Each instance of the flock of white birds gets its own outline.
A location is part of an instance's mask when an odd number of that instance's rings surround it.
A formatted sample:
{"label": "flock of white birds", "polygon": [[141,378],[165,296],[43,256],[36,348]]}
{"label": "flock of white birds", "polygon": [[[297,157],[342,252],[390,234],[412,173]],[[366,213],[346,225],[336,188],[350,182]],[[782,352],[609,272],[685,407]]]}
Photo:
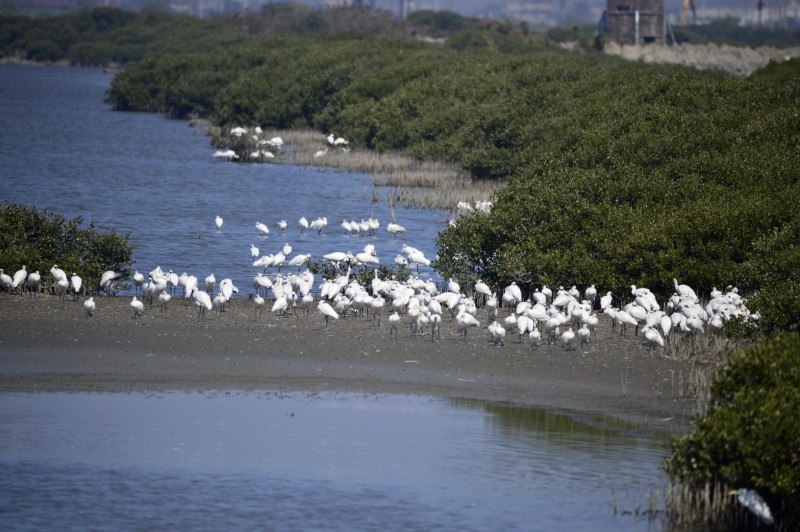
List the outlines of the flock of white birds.
{"label": "flock of white birds", "polygon": [[[251,244],[253,267],[259,270],[254,276],[250,295],[256,316],[260,318],[269,303],[271,313],[306,315],[315,307],[326,323],[344,317],[369,317],[380,327],[382,316],[387,315],[391,337],[398,337],[402,321],[406,323],[413,337],[429,336],[432,341],[441,336],[443,317],[453,324],[456,335],[466,340],[470,329],[482,328],[477,308],[485,308],[489,343],[500,346],[510,335],[516,335],[533,349],[544,343],[557,345],[566,350],[584,347],[591,343],[601,313],[608,316],[620,335],[626,335],[631,327],[648,348],[664,347],[671,335],[720,334],[726,321],[736,318],[758,320],[758,314],[750,312],[736,288],[730,287],[724,292],[712,288],[709,301],[703,304],[692,288],[674,281],[674,294],[662,304],[648,288],[632,286],[625,306],[615,306],[611,291],[600,298],[594,284],[581,293],[577,288],[552,290],[544,285],[524,300],[520,287],[512,282],[499,293],[480,280],[464,291],[452,278],[441,291],[435,282],[412,275],[407,281],[380,280],[377,268],[369,286],[363,286],[352,273],[354,268],[366,268],[379,263],[374,246],[368,243],[360,253],[336,252],[325,255],[324,259],[337,265],[345,273],[317,284],[317,277],[307,269],[299,271],[311,256],[298,254],[286,261],[293,249],[286,243],[278,254],[261,256],[257,247]],[[202,319],[206,311],[225,312],[228,302],[240,292],[231,278],[216,280],[213,273],[202,279],[186,273],[180,275],[157,267],[146,275],[137,271],[131,277],[136,292],[131,301],[134,319],[142,317],[147,307],[158,306],[163,314],[173,297],[181,298],[198,306],[198,319]],[[24,266],[11,277],[0,268],[0,286],[4,291],[25,290],[36,293],[46,284],[39,272],[28,272]],[[76,300],[84,285],[78,275],[69,276],[55,264],[50,270],[52,291],[62,299],[71,293]],[[401,254],[394,259],[397,264],[431,264],[421,251],[404,244]],[[108,291],[122,275],[108,270],[101,277],[99,289]],[[96,312],[95,298],[90,297],[82,303],[88,318]],[[297,273],[280,273],[283,264],[299,268]],[[220,229],[224,221],[217,216],[216,224]],[[267,268],[277,268],[279,272],[267,273]],[[501,319],[497,313],[502,309],[505,316]]]}

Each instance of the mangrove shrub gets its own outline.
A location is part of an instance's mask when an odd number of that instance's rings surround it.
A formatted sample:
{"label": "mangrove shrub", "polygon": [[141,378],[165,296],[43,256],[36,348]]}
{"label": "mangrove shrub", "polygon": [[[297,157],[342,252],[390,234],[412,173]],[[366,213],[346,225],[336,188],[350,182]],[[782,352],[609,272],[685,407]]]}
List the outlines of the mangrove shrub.
{"label": "mangrove shrub", "polygon": [[113,270],[127,275],[132,259],[133,247],[128,243],[129,234],[120,234],[113,230],[104,233],[96,230],[91,223],[88,227],[82,227],[83,221],[81,217],[67,219],[62,215],[47,211],[40,211],[33,207],[13,204],[0,205],[0,266],[11,274],[25,265],[28,272],[39,271],[43,279],[50,279],[49,271],[56,264],[69,275],[76,273],[83,278],[85,286],[97,289],[102,273],[107,270]]}
{"label": "mangrove shrub", "polygon": [[667,471],[676,479],[700,488],[707,483],[720,482],[729,487],[754,489],[764,497],[782,530],[797,530],[800,523],[800,406],[800,335],[796,333],[781,333],[772,339],[763,341],[731,356],[729,362],[714,378],[711,388],[711,403],[707,416],[693,420],[693,433],[675,441],[671,456],[665,464]]}

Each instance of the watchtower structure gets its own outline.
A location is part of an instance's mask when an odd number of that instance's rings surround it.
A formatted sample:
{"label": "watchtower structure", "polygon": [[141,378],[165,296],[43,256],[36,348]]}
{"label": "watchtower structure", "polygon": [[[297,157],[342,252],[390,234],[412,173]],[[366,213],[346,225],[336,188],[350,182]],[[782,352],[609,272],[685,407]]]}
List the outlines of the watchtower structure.
{"label": "watchtower structure", "polygon": [[608,0],[607,10],[605,14],[607,34],[610,40],[622,44],[644,45],[649,44],[666,45],[666,20],[664,6],[664,0]]}

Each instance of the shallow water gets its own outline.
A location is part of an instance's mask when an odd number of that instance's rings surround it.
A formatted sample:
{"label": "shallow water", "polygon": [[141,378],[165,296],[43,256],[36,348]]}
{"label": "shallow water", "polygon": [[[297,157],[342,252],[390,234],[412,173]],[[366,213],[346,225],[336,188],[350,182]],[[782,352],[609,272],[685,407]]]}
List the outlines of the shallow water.
{"label": "shallow water", "polygon": [[479,402],[400,396],[365,396],[356,394],[174,393],[153,395],[47,393],[43,394],[0,394],[0,465],[5,475],[0,487],[0,511],[5,528],[106,529],[248,529],[529,530],[658,530],[662,524],[634,514],[647,508],[646,493],[658,490],[665,480],[658,467],[666,449],[663,439],[610,420]]}
{"label": "shallow water", "polygon": [[[333,251],[360,253],[368,242],[375,245],[381,263],[391,264],[406,243],[420,249],[429,260],[436,257],[436,236],[449,220],[446,211],[395,208],[397,220],[408,231],[397,240],[385,229],[391,218],[385,190],[373,187],[371,174],[285,164],[235,164],[214,160],[210,139],[184,121],[169,120],[152,114],[115,112],[102,100],[112,76],[95,69],[51,68],[0,64],[0,167],[4,176],[0,201],[26,204],[94,222],[97,229],[129,233],[136,261],[132,268],[147,273],[157,266],[197,276],[201,281],[212,272],[218,281],[229,276],[244,295],[251,290],[252,278],[259,269],[252,267],[250,244],[255,244],[263,255],[277,253],[286,242],[293,246],[292,255],[310,253],[314,261]],[[382,225],[375,236],[346,235],[340,225],[343,220],[359,220],[376,217]],[[310,220],[325,216],[329,224],[321,233],[301,231],[297,221],[303,216]],[[263,238],[254,227],[257,221],[268,225],[271,233]],[[290,225],[282,236],[276,223],[283,218]],[[214,220],[218,214],[225,220],[221,231],[217,233]],[[421,276],[437,278],[431,268],[421,267]],[[373,192],[384,200],[373,204]]]}

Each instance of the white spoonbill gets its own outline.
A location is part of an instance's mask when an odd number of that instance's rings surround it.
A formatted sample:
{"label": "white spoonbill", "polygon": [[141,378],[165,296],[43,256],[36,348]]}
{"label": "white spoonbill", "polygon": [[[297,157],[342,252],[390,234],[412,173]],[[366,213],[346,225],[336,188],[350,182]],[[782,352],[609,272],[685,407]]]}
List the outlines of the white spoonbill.
{"label": "white spoonbill", "polygon": [[10,291],[13,286],[13,279],[0,268],[0,287],[5,291]]}
{"label": "white spoonbill", "polygon": [[560,344],[562,348],[568,351],[571,350],[572,343],[575,338],[575,333],[570,329],[566,329],[560,336]]}
{"label": "white spoonbill", "polygon": [[50,272],[53,278],[56,282],[60,280],[61,279],[67,279],[66,272],[65,274],[64,270],[59,268],[58,265],[54,265],[51,269]]}
{"label": "white spoonbill", "polygon": [[212,273],[206,277],[204,281],[205,282],[206,292],[210,294],[214,289],[216,285],[216,279],[213,273]]}
{"label": "white spoonbill", "polygon": [[302,265],[306,263],[310,260],[311,256],[310,254],[297,254],[287,263],[291,266],[297,266],[299,270]]}
{"label": "white spoonbill", "polygon": [[284,230],[287,228],[288,224],[286,220],[284,219],[277,221],[277,224],[280,230],[280,233],[283,234]]}
{"label": "white spoonbill", "polygon": [[254,262],[258,257],[260,253],[260,252],[259,248],[252,244],[251,243],[250,249],[251,257]]}
{"label": "white spoonbill", "polygon": [[18,287],[27,279],[28,273],[24,264],[21,269],[16,271],[13,277],[12,282],[12,288],[16,289]]}
{"label": "white spoonbill", "polygon": [[298,225],[300,226],[301,230],[301,234],[309,227],[309,223],[307,219],[303,216],[298,221]]}
{"label": "white spoonbill", "polygon": [[93,317],[93,314],[96,308],[95,301],[94,303],[93,297],[91,297],[83,303],[83,308],[86,314],[86,317]]}
{"label": "white spoonbill", "polygon": [[75,273],[73,273],[70,279],[71,287],[76,299],[82,287],[82,278]]}
{"label": "white spoonbill", "polygon": [[115,280],[120,278],[122,274],[111,270],[107,270],[102,274],[100,282],[100,288],[105,290],[109,290],[111,286],[111,282]]}
{"label": "white spoonbill", "polygon": [[27,276],[26,283],[27,288],[34,294],[38,292],[41,281],[41,276],[38,270],[37,272],[32,272]]}
{"label": "white spoonbill", "polygon": [[320,234],[322,230],[327,224],[327,217],[321,217],[312,221],[309,225],[309,227],[315,230]]}
{"label": "white spoonbill", "polygon": [[141,291],[145,280],[144,276],[141,272],[135,271],[133,276],[133,280],[135,289],[135,291]]}
{"label": "white spoonbill", "polygon": [[465,343],[466,342],[468,330],[470,327],[474,327],[479,325],[479,321],[472,315],[467,312],[461,312],[455,317],[456,325],[456,330],[458,334],[463,334]]}
{"label": "white spoonbill", "polygon": [[256,294],[253,299],[254,305],[254,313],[261,317],[263,309],[265,305],[265,300],[260,294]]}
{"label": "white spoonbill", "polygon": [[54,287],[55,294],[61,299],[63,300],[69,288],[69,283],[66,278],[59,278]]}
{"label": "white spoonbill", "polygon": [[217,215],[215,219],[215,223],[218,233],[221,229],[221,226],[222,228],[224,222],[222,217],[218,215]]}
{"label": "white spoonbill", "polygon": [[254,227],[259,231],[259,235],[264,236],[270,233],[268,228],[265,224],[261,222],[257,222]]}
{"label": "white spoonbill", "polygon": [[168,303],[171,299],[171,295],[167,291],[163,291],[159,293],[158,298],[160,310],[162,314],[167,308]]}
{"label": "white spoonbill", "polygon": [[144,306],[142,302],[135,295],[130,303],[130,304],[133,309],[133,317],[134,319],[142,317],[144,310]]}
{"label": "white spoonbill", "polygon": [[398,224],[394,222],[392,222],[387,225],[387,231],[392,234],[393,234],[396,239],[398,233],[404,233],[406,230],[403,226]]}
{"label": "white spoonbill", "polygon": [[331,305],[326,302],[321,300],[318,304],[318,311],[325,319],[326,330],[327,328],[329,319],[339,319],[339,314],[335,311]]}
{"label": "white spoonbill", "polygon": [[206,310],[211,310],[213,307],[211,298],[208,293],[201,291],[195,286],[192,289],[192,296],[196,305],[201,308],[198,314],[198,319],[204,314]]}

